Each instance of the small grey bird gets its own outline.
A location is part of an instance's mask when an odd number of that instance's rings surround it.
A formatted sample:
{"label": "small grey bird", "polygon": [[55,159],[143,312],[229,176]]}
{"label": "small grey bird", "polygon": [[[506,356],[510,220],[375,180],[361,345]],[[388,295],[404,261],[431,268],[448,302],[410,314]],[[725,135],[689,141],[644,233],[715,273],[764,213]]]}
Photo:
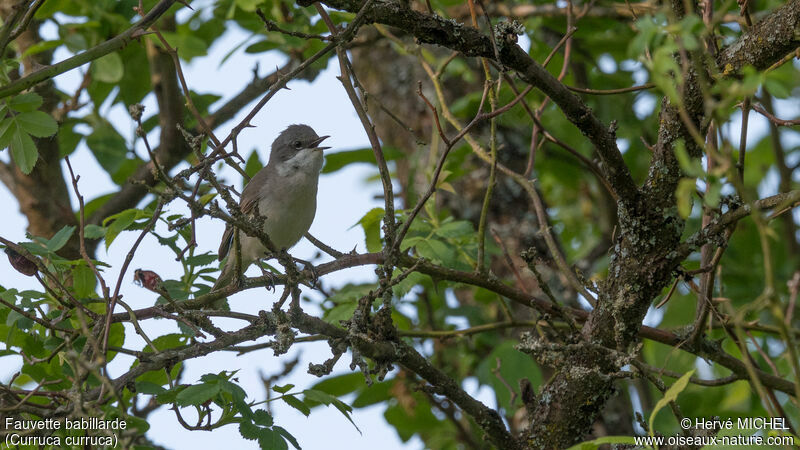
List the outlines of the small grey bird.
{"label": "small grey bird", "polygon": [[[323,150],[331,147],[320,147],[319,144],[329,136],[320,137],[310,126],[302,125],[291,125],[279,135],[273,143],[268,163],[246,185],[241,195],[240,206],[242,213],[252,215],[257,211],[264,219],[264,231],[278,250],[292,248],[310,228],[315,215],[319,175],[323,165]],[[227,225],[218,252],[220,261],[230,253],[219,277],[211,291],[227,286],[233,279],[237,262],[235,252],[230,252],[233,242],[233,226]],[[257,237],[251,237],[240,231],[238,236],[241,253],[241,274],[256,260],[267,256],[268,250]]]}

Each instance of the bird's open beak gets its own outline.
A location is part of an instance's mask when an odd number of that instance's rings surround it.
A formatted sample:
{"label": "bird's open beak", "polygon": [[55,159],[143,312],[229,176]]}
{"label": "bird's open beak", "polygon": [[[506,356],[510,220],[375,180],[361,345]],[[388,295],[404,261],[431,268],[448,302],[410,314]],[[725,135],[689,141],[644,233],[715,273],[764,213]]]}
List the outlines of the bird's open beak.
{"label": "bird's open beak", "polygon": [[330,137],[331,136],[326,135],[318,138],[309,144],[309,148],[314,148],[320,150],[325,150],[330,148],[332,147],[319,147],[319,144],[326,139]]}

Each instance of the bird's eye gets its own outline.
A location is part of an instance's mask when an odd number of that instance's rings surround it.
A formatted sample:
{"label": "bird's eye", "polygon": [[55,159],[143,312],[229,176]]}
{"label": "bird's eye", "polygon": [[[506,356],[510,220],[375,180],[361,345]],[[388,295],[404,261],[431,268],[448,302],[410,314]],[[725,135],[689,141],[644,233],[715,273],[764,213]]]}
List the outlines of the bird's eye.
{"label": "bird's eye", "polygon": [[302,145],[301,141],[297,140],[293,142],[292,145],[295,149],[299,149],[303,146]]}

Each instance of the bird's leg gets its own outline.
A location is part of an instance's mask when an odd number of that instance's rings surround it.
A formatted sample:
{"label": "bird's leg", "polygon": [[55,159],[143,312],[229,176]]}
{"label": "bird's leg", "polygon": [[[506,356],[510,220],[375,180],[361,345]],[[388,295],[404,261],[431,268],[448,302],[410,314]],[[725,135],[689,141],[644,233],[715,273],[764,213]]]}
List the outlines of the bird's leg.
{"label": "bird's leg", "polygon": [[262,273],[262,276],[267,279],[267,283],[265,287],[268,291],[275,291],[276,282],[277,278],[273,272],[264,268],[262,264],[257,264]]}
{"label": "bird's leg", "polygon": [[303,272],[308,271],[311,275],[309,279],[311,288],[314,289],[319,279],[318,273],[315,266],[309,261],[298,258],[291,256],[292,260],[297,263],[298,262],[303,264],[304,268]]}

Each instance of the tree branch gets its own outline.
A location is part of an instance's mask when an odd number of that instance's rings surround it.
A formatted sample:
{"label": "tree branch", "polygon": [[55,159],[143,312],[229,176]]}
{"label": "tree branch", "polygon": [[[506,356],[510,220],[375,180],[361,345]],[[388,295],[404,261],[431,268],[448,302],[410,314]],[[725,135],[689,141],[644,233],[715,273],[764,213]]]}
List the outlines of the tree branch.
{"label": "tree branch", "polygon": [[792,0],[776,9],[748,30],[734,42],[723,49],[717,57],[717,64],[721,72],[727,75],[739,72],[745,66],[749,65],[761,70],[765,69],[788,54],[796,50],[800,45],[800,0]]}
{"label": "tree branch", "polygon": [[[135,206],[148,193],[147,186],[154,186],[157,180],[153,161],[148,161],[137,169],[131,177],[125,182],[117,193],[95,211],[86,222],[90,224],[100,224],[106,217]],[[291,59],[285,65],[269,75],[255,79],[215,112],[206,118],[208,125],[213,128],[222,124],[233,118],[241,109],[256,98],[261,95],[280,79],[283,73],[294,70],[299,64],[296,60]],[[169,171],[189,154],[190,148],[184,144],[173,148],[159,146],[153,150],[157,162],[165,171]],[[200,132],[197,128],[192,132]]]}
{"label": "tree branch", "polygon": [[58,63],[44,67],[20,79],[0,88],[0,99],[16,94],[63,73],[95,60],[101,57],[124,47],[132,41],[143,35],[147,28],[169,9],[176,0],[161,0],[141,20],[121,34],[90,49]]}
{"label": "tree branch", "polygon": [[[499,52],[495,52],[491,39],[476,29],[454,21],[412,10],[404,3],[396,1],[378,1],[365,13],[365,22],[370,23],[379,23],[399,28],[416,37],[420,42],[439,45],[461,52],[467,56],[484,57],[496,61],[499,53],[499,63],[517,71],[523,80],[539,89],[548,96],[559,106],[566,116],[594,145],[604,164],[604,169],[611,185],[622,201],[634,201],[638,196],[638,190],[616,144],[616,138],[612,130],[602,124],[587,105],[547,71],[515,43],[517,31],[509,23],[501,23],[492,31],[499,36],[498,42]],[[323,2],[333,8],[354,12],[359,10],[359,2],[355,0],[328,0]],[[300,0],[297,4],[304,5],[310,4],[309,0]]]}

